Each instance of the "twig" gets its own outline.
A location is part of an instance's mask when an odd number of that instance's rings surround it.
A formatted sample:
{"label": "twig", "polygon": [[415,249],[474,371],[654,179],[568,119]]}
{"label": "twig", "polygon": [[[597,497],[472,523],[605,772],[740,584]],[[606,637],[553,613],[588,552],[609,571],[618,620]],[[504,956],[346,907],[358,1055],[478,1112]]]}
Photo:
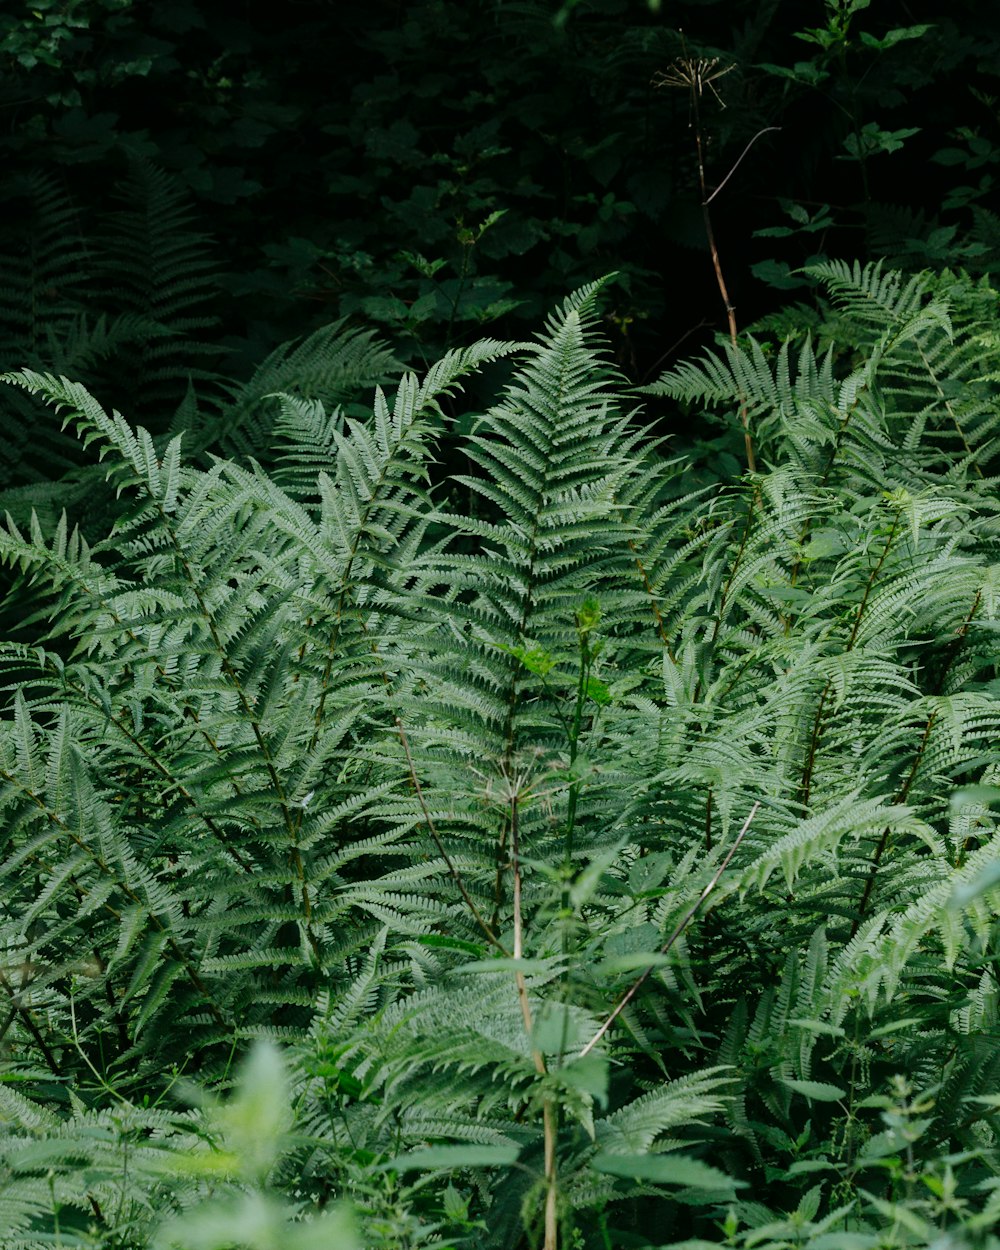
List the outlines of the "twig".
{"label": "twig", "polygon": [[667,348],[645,372],[640,380],[640,384],[644,384],[660,365],[666,360],[694,333],[712,323],[704,316],[697,324],[691,327],[678,339]]}
{"label": "twig", "polygon": [[[717,884],[747,832],[760,806],[760,800],[753,805],[734,842],[711,879],[692,906],[677,925],[658,953],[666,955],[697,913],[708,896]],[[584,1058],[604,1036],[627,1005],[631,1002],[654,969],[655,965],[649,965],[621,999],[595,1034],[579,1053],[578,1058]]]}
{"label": "twig", "polygon": [[782,127],[769,126],[760,130],[754,135],[722,181],[705,201],[706,207],[718,195],[735,172],[753,145],[762,135],[774,131],[780,131]]}
{"label": "twig", "polygon": [[[546,1188],[546,1197],[544,1211],[544,1250],[557,1250],[558,1233],[557,1142],[557,1123],[556,1112],[551,1098],[544,1098],[543,1105],[544,1173]],[[511,851],[513,878],[513,924],[514,934],[513,959],[520,960],[523,956],[523,921],[521,907],[521,878],[518,798],[516,792],[511,794]],[[516,968],[515,977],[519,1003],[536,1073],[543,1079],[548,1072],[543,1054],[534,1044],[532,1015],[524,972]]]}

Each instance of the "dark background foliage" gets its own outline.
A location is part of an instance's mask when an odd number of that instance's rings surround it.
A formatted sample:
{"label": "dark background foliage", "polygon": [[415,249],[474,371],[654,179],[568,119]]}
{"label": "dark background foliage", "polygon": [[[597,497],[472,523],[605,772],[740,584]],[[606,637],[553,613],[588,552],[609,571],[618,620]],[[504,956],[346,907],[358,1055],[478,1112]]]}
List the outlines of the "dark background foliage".
{"label": "dark background foliage", "polygon": [[[620,275],[605,312],[620,368],[642,382],[726,328],[701,219],[689,92],[656,84],[678,56],[713,59],[701,103],[708,188],[718,186],[756,134],[762,133],[711,208],[740,328],[775,310],[801,282],[794,269],[814,256],[886,257],[906,268],[959,263],[978,274],[1000,266],[1000,221],[991,209],[1000,150],[996,103],[1000,73],[1000,17],[978,0],[783,4],[776,0],[697,0],[658,6],[647,0],[447,0],[205,5],[189,0],[44,0],[11,7],[0,21],[2,197],[7,251],[24,252],[38,206],[26,188],[42,172],[72,203],[86,241],[120,208],[118,186],[138,159],[163,170],[190,198],[217,272],[193,335],[210,344],[209,363],[228,377],[240,376],[278,343],[342,316],[383,330],[405,362],[420,363],[483,333],[518,336],[569,289],[611,270]],[[87,242],[71,298],[93,314],[128,310],[120,278],[101,267]],[[35,305],[66,303],[61,281],[42,286]],[[110,396],[126,405],[130,388],[120,381]]]}

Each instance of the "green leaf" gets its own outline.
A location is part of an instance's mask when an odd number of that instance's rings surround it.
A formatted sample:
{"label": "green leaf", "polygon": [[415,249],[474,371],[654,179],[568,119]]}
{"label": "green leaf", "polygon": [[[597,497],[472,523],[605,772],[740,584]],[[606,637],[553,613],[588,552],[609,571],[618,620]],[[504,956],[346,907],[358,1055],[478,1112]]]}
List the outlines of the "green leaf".
{"label": "green leaf", "polygon": [[513,1145],[479,1145],[471,1144],[444,1145],[415,1150],[399,1156],[381,1165],[379,1169],[404,1171],[413,1170],[429,1171],[438,1170],[450,1170],[469,1167],[507,1167],[513,1165],[519,1157],[520,1148]]}
{"label": "green leaf", "polygon": [[883,130],[875,123],[868,123],[861,129],[860,133],[848,135],[844,140],[844,146],[852,159],[861,160],[879,153],[891,153],[899,150],[904,146],[904,141],[921,131],[919,127],[907,127],[892,131]]}
{"label": "green leaf", "polygon": [[595,1170],[604,1174],[653,1183],[731,1192],[746,1187],[744,1182],[736,1181],[720,1171],[700,1161],[672,1154],[621,1155],[601,1152],[592,1159],[591,1165]]}
{"label": "green leaf", "polygon": [[832,1084],[807,1080],[783,1079],[782,1084],[796,1092],[814,1101],[827,1102],[832,1102],[841,1100],[847,1097],[846,1091]]}
{"label": "green leaf", "polygon": [[456,974],[470,974],[508,972],[520,972],[524,974],[541,973],[551,970],[551,961],[539,959],[518,959],[510,957],[497,957],[499,958],[478,960],[462,965],[455,969]]}
{"label": "green leaf", "polygon": [[822,1021],[797,1018],[789,1018],[787,1024],[819,1034],[841,1037],[845,1036],[844,1028]]}
{"label": "green leaf", "polygon": [[930,24],[919,24],[911,26],[893,29],[880,38],[876,37],[865,31],[859,33],[860,42],[865,46],[874,50],[882,51],[904,41],[920,38],[935,27]]}
{"label": "green leaf", "polygon": [[582,1058],[578,1058],[558,1069],[558,1078],[562,1083],[577,1089],[593,1098],[602,1108],[606,1108],[608,1100],[609,1064],[607,1056],[592,1052]]}
{"label": "green leaf", "polygon": [[875,1039],[912,1029],[925,1023],[919,1018],[911,1017],[890,1022],[872,1031],[867,1035],[869,1039]]}
{"label": "green leaf", "polygon": [[634,951],[612,956],[602,961],[598,968],[602,974],[609,975],[643,969],[669,966],[674,960],[671,955],[655,952]]}
{"label": "green leaf", "polygon": [[602,681],[592,676],[587,679],[586,693],[589,698],[602,707],[608,705],[611,701],[612,696],[609,687]]}
{"label": "green leaf", "polygon": [[559,1002],[544,1002],[536,1013],[532,1033],[532,1040],[535,1047],[544,1054],[556,1054],[578,1049],[583,1039],[579,1037],[579,1027],[568,1004]]}
{"label": "green leaf", "polygon": [[236,1095],[217,1113],[228,1146],[238,1156],[247,1175],[261,1178],[268,1172],[281,1151],[283,1137],[291,1127],[292,1121],[290,1090],[283,1060],[276,1046],[266,1041],[258,1041],[241,1067]]}
{"label": "green leaf", "polygon": [[1000,803],[1000,787],[986,784],[978,784],[961,787],[953,791],[949,798],[949,806],[953,815],[963,807],[980,805],[992,806]]}
{"label": "green leaf", "polygon": [[416,940],[419,944],[430,948],[447,949],[479,957],[483,955],[485,949],[480,945],[460,939],[436,934],[419,935]]}
{"label": "green leaf", "polygon": [[557,662],[555,658],[545,650],[541,648],[533,648],[527,649],[520,647],[502,648],[508,650],[531,672],[541,676],[547,675]]}
{"label": "green leaf", "polygon": [[788,1175],[792,1176],[808,1174],[823,1171],[836,1170],[836,1165],[826,1160],[800,1160],[791,1164],[788,1169]]}

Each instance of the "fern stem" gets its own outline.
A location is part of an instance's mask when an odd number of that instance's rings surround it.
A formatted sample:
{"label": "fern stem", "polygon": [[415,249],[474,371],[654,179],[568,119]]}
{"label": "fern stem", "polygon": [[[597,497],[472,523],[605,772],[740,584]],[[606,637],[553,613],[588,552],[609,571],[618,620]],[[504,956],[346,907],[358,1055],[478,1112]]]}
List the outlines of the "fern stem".
{"label": "fern stem", "polygon": [[[544,1213],[544,1250],[557,1250],[558,1232],[557,1152],[557,1120],[556,1111],[551,1098],[545,1098],[542,1105],[543,1125],[544,1171],[546,1190]],[[523,959],[523,944],[522,889],[520,862],[519,803],[517,793],[513,790],[510,801],[510,820],[513,890],[513,959]],[[544,1077],[547,1072],[544,1056],[533,1043],[533,1021],[524,972],[515,968],[515,979],[519,1004],[535,1070],[539,1077]]]}
{"label": "fern stem", "polygon": [[259,721],[252,709],[245,690],[224,646],[213,615],[206,602],[192,568],[179,543],[165,511],[159,500],[154,499],[171,546],[192,590],[219,658],[220,666],[236,695],[244,716],[249,724],[282,813],[291,848],[292,867],[298,880],[303,911],[305,933],[318,964],[322,964],[322,952],[312,924],[312,910],[301,852],[298,843],[298,825],[292,815],[289,802]]}
{"label": "fern stem", "polygon": [[[88,583],[86,579],[80,576],[74,566],[70,566],[72,583],[89,599],[96,601],[114,624],[120,628],[129,641],[142,651],[147,650],[144,641],[121,617],[114,609],[110,602]],[[201,725],[197,711],[189,705],[181,702],[182,714],[190,718],[220,764],[225,762],[217,743],[210,733]],[[154,668],[157,679],[171,690],[178,691],[178,684],[161,662],[155,661]],[[242,794],[240,784],[230,776],[229,781],[237,795]],[[257,822],[256,817],[250,817],[256,826]],[[60,569],[60,573],[65,575],[65,570]],[[88,701],[94,702],[87,694]],[[102,715],[106,712],[101,707]],[[65,680],[64,674],[59,675]]]}
{"label": "fern stem", "polygon": [[950,670],[959,652],[962,643],[982,603],[983,592],[981,588],[976,593],[969,610],[962,624],[956,632],[949,646],[945,661],[935,683],[934,691],[937,695],[942,693]]}
{"label": "fern stem", "polygon": [[[708,641],[706,663],[710,659],[721,628],[730,593],[746,552],[760,492],[754,490],[747,509],[745,523],[738,548],[727,578],[721,590],[718,608],[714,616],[712,628]],[[704,682],[704,672],[700,673],[693,692],[692,703],[698,703]]]}
{"label": "fern stem", "polygon": [[[533,510],[532,526],[527,546],[524,586],[515,638],[518,643],[522,642],[527,634],[534,603],[534,595],[537,576],[538,532],[541,503],[540,498]],[[515,732],[520,666],[512,660],[511,679],[507,695],[503,739],[504,743],[501,769],[508,776],[514,771],[512,767],[515,744]],[[493,922],[498,925],[503,892],[503,873],[507,830],[502,828],[497,845]],[[561,378],[558,396],[560,403],[563,395],[563,382]]]}
{"label": "fern stem", "polygon": [[[854,400],[840,423],[823,471],[816,485],[821,488],[827,486],[849,426],[859,404],[861,394],[869,388],[867,383],[858,390]],[[797,543],[800,553],[796,557],[789,574],[789,586],[796,586],[802,563],[801,549],[811,529],[814,519],[811,515],[806,520],[800,531]],[[786,636],[790,633],[795,616],[794,611],[790,610],[784,621],[784,628]]]}
{"label": "fern stem", "polygon": [[[854,938],[865,916],[881,863],[888,845],[890,830],[887,826],[883,831],[872,858],[858,910],[850,931],[850,939]],[[898,804],[906,801],[925,755],[930,736],[938,714],[935,709],[928,717],[910,769],[893,802]],[[950,652],[936,684],[939,692],[944,685],[948,671],[981,603],[982,591],[978,591],[964,620],[951,643]]]}
{"label": "fern stem", "polygon": [[[579,742],[591,668],[591,651],[587,641],[586,631],[579,629],[580,663],[575,706],[570,727],[569,752],[569,767],[572,778],[568,795],[564,853],[564,864],[567,871],[571,868],[574,845],[574,833],[581,782],[575,775],[575,767],[579,752]],[[568,881],[564,889],[564,908],[568,906]]]}
{"label": "fern stem", "polygon": [[[852,923],[848,939],[854,938],[866,914],[881,862],[889,843],[890,827],[886,826],[883,830],[870,863],[857,913]],[[936,711],[928,717],[915,757],[906,779],[900,789],[895,800],[898,804],[905,801],[926,749],[936,717]]]}
{"label": "fern stem", "polygon": [[5,1035],[13,1018],[18,1017],[31,1036],[45,1060],[46,1065],[60,1082],[64,1076],[63,1068],[56,1060],[29,1009],[9,981],[4,971],[0,969],[0,985],[6,992],[11,1003],[11,1014],[0,1035],[0,1040]]}
{"label": "fern stem", "polygon": [[[714,233],[709,205],[713,197],[725,184],[732,171],[712,195],[708,195],[705,172],[704,149],[700,109],[701,79],[696,75],[692,75],[690,91],[692,106],[702,217],[716,281],[726,312],[730,341],[735,350],[738,342],[738,332],[734,306],[731,302]],[[739,397],[740,407],[739,414],[744,436],[744,449],[747,468],[750,473],[756,473],[756,462],[753,442],[749,424],[748,407],[745,395],[741,393]]]}
{"label": "fern stem", "polygon": [[[516,960],[523,960],[522,883],[519,854],[520,850],[519,825],[519,805],[517,793],[512,793],[510,806],[513,894],[513,946],[512,957]],[[533,1030],[532,1015],[523,971],[517,969],[515,973],[519,1004],[525,1029],[530,1042]],[[533,1061],[538,1075],[544,1075],[546,1070],[544,1058],[536,1049],[532,1048]]]}
{"label": "fern stem", "polygon": [[630,538],[628,542],[629,549],[632,553],[646,592],[649,598],[659,635],[669,658],[675,662],[674,655],[656,597],[646,569],[640,557],[634,541]]}
{"label": "fern stem", "polygon": [[828,677],[820,694],[813,720],[802,780],[800,784],[798,802],[804,812],[808,810],[812,783],[827,698],[832,687],[832,679]]}
{"label": "fern stem", "polygon": [[[362,537],[368,524],[382,488],[389,476],[391,470],[398,462],[395,456],[389,456],[382,466],[378,477],[371,488],[370,497],[359,519],[357,528],[341,578],[332,631],[327,642],[327,653],[320,685],[320,695],[315,716],[314,728],[308,750],[311,755],[318,742],[325,713],[325,706],[328,695],[334,659],[342,628],[345,605],[348,599],[351,573],[360,548]],[[400,437],[399,447],[405,444],[405,431]]]}
{"label": "fern stem", "polygon": [[201,811],[194,796],[184,783],[173,775],[168,767],[132,732],[121,718],[99,706],[85,688],[67,679],[66,686],[103,714],[106,718],[148,761],[168,783],[168,790],[175,790],[189,805],[208,830],[245,873],[252,874],[253,868],[231,845],[229,840],[210,815]]}
{"label": "fern stem", "polygon": [[962,445],[977,476],[982,479],[984,475],[980,466],[974,458],[974,453],[967,440],[957,415],[950,401],[942,388],[939,380],[918,339],[914,339],[915,347],[935,387],[939,399],[949,415]]}
{"label": "fern stem", "polygon": [[877,562],[871,571],[864,590],[850,636],[846,646],[846,651],[851,651],[854,647],[871,593],[892,547],[899,526],[901,513],[896,509],[886,540],[884,548]]}

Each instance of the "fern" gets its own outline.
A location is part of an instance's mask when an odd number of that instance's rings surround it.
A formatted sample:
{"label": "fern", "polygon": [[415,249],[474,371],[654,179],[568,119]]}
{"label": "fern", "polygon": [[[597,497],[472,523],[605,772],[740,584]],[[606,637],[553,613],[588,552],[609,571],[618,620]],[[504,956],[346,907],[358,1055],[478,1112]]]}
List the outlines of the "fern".
{"label": "fern", "polygon": [[[832,304],[829,348],[753,340],[667,374],[654,393],[750,414],[761,472],[699,492],[642,432],[595,332],[599,283],[570,297],[533,344],[478,343],[376,395],[363,419],[352,388],[392,369],[380,346],[343,325],[276,355],[190,450],[191,405],[166,436],[140,428],[55,372],[22,368],[5,381],[57,409],[119,500],[103,535],[41,516],[0,529],[0,553],[31,610],[25,633],[2,644],[6,699],[0,734],[5,1035],[10,1051],[0,1222],[11,1245],[88,1236],[86,1220],[128,1245],[173,1245],[228,1220],[258,1221],[295,1245],[331,1231],[306,1210],[350,1197],[369,1247],[446,1247],[466,1238],[495,1250],[707,1238],[721,1221],[729,1244],[780,1246],[799,1228],[817,1244],[892,1244],[905,1211],[917,1245],[928,1214],[885,1166],[886,1196],[871,1189],[871,1169],[897,1157],[961,1194],[967,1227],[987,1228],[994,1206],[978,1187],[995,1165],[997,761],[993,303],[971,282],[833,265],[816,272]],[[283,1110],[265,1146],[224,1146],[240,1115],[173,1109],[179,1036],[187,1064],[213,1087],[226,1087],[232,1049],[262,1038],[286,1044],[290,1085],[260,1049]],[[465,378],[508,354],[520,359],[497,405],[454,422]],[[445,440],[459,442],[470,471],[437,488],[431,468]],[[765,1176],[789,1214],[747,1199]]]}
{"label": "fern", "polygon": [[[94,299],[91,274],[92,249],[77,207],[66,191],[42,174],[31,178],[14,201],[23,203],[23,213],[11,212],[0,250],[0,353],[7,367],[45,364],[83,379],[97,378],[105,361],[140,341],[154,342],[169,331],[142,311],[103,307]],[[38,420],[38,408],[25,397],[8,391],[0,421],[0,488],[49,481],[78,467],[75,440]]]}

